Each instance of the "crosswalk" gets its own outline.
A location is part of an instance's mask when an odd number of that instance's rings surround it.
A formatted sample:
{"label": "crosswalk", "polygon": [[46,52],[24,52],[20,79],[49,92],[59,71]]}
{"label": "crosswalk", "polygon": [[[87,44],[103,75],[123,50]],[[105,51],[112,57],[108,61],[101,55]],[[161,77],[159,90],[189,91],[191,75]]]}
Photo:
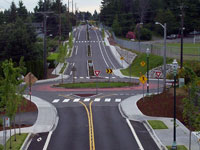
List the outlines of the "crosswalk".
{"label": "crosswalk", "polygon": [[76,41],[76,43],[103,43],[105,41]]}
{"label": "crosswalk", "polygon": [[114,99],[110,98],[76,98],[72,99],[63,99],[65,100],[61,99],[55,99],[51,102],[54,103],[61,103],[59,102],[63,103],[67,103],[71,102],[75,103],[82,102],[92,102],[90,101],[97,102],[103,102],[107,103],[112,102],[119,103],[123,100],[120,98],[112,98]]}

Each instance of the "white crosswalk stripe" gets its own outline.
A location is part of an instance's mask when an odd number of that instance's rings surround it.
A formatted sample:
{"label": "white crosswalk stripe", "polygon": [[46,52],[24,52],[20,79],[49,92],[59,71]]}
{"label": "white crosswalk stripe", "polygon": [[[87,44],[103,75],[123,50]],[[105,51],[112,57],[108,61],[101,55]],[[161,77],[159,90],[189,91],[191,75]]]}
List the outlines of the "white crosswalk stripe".
{"label": "white crosswalk stripe", "polygon": [[59,99],[55,99],[55,101],[54,99],[52,103],[57,103],[61,100]]}
{"label": "white crosswalk stripe", "polygon": [[105,102],[110,102],[111,100],[111,98],[107,98],[106,97]]}
{"label": "white crosswalk stripe", "polygon": [[89,102],[90,100],[90,98],[86,98],[85,97],[84,102]]}
{"label": "white crosswalk stripe", "polygon": [[115,99],[115,102],[121,102],[121,99]]}
{"label": "white crosswalk stripe", "polygon": [[64,98],[63,103],[66,103],[70,101],[70,99],[65,99]]}
{"label": "white crosswalk stripe", "polygon": [[78,99],[74,99],[73,102],[79,102],[81,100],[77,98]]}
{"label": "white crosswalk stripe", "polygon": [[94,102],[100,102],[101,99],[100,98],[96,98],[95,97]]}

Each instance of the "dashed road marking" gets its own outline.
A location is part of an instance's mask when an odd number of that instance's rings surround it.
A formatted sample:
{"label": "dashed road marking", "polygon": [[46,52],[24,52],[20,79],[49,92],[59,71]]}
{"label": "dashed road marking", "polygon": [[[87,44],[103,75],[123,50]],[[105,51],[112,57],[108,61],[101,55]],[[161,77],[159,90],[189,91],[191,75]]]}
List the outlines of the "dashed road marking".
{"label": "dashed road marking", "polygon": [[57,103],[61,100],[59,99],[55,99],[55,101],[54,99],[52,103]]}
{"label": "dashed road marking", "polygon": [[78,99],[74,99],[73,102],[79,102],[81,100],[77,98]]}
{"label": "dashed road marking", "polygon": [[100,102],[101,99],[100,98],[96,98],[95,97],[94,102]]}
{"label": "dashed road marking", "polygon": [[70,101],[70,99],[65,99],[64,98],[63,103],[66,103]]}
{"label": "dashed road marking", "polygon": [[111,98],[107,98],[106,97],[105,102],[110,102],[111,100]]}
{"label": "dashed road marking", "polygon": [[121,102],[121,99],[115,99],[115,102]]}
{"label": "dashed road marking", "polygon": [[90,100],[90,98],[86,98],[82,101],[87,102],[91,101]]}

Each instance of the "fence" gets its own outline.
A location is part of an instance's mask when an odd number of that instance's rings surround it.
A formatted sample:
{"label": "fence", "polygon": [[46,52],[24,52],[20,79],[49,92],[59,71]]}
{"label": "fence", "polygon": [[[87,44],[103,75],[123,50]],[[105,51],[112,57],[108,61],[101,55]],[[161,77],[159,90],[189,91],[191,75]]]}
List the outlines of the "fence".
{"label": "fence", "polygon": [[[113,37],[116,43],[125,48],[136,51],[141,52],[146,52],[146,50],[148,47],[151,51],[151,53],[156,55],[163,56],[164,50],[164,49],[163,45],[155,44],[143,42],[137,42],[126,40],[120,39],[115,36],[113,32]],[[186,60],[193,60],[200,61],[200,47],[184,47],[183,55],[183,59]],[[170,58],[173,58],[180,59],[180,47],[171,46],[167,46],[166,51],[166,56]]]}

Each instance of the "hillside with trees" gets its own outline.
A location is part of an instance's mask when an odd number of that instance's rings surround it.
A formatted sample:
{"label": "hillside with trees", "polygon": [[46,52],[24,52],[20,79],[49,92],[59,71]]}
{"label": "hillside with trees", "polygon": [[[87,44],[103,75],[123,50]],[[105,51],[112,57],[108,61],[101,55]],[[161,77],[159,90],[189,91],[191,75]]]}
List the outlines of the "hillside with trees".
{"label": "hillside with trees", "polygon": [[147,30],[143,32],[148,32],[150,31],[162,35],[163,32],[160,26],[156,26],[154,22],[159,22],[163,24],[167,22],[167,34],[180,34],[181,22],[181,16],[183,13],[184,23],[184,35],[195,30],[198,31],[200,30],[200,1],[198,0],[141,0],[102,0],[101,5],[100,21],[105,25],[113,28],[113,30],[117,36],[121,36],[125,37],[128,31],[133,31],[136,33],[139,31],[138,24],[143,23],[141,30]]}

